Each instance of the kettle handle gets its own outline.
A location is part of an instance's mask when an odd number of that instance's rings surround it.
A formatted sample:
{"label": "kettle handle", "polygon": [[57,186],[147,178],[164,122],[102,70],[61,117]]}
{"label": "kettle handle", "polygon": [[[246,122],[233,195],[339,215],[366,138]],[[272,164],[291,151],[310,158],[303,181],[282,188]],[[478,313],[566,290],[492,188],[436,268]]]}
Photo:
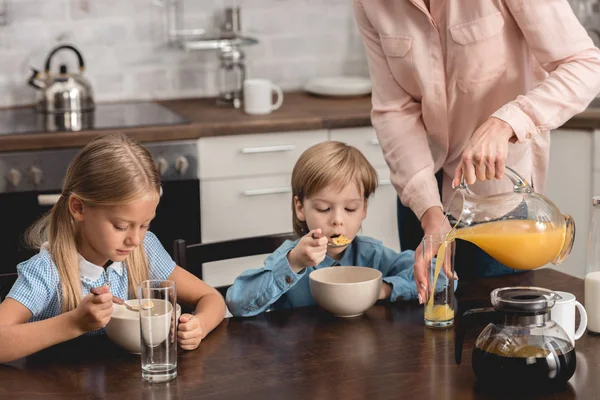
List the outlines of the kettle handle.
{"label": "kettle handle", "polygon": [[[486,322],[497,321],[498,317],[496,310],[492,307],[486,307],[482,308],[471,308],[462,313],[457,313],[454,323],[455,339],[455,361],[458,366],[462,360],[462,352],[465,334],[468,329],[477,321],[484,319]],[[494,313],[493,317],[488,314]]]}
{"label": "kettle handle", "polygon": [[85,68],[84,62],[83,58],[81,54],[74,46],[70,45],[62,45],[53,49],[48,56],[45,65],[45,74],[49,73],[51,65],[51,60],[54,55],[59,51],[64,49],[68,49],[73,51],[77,56],[79,64],[79,68],[81,72],[83,72]]}

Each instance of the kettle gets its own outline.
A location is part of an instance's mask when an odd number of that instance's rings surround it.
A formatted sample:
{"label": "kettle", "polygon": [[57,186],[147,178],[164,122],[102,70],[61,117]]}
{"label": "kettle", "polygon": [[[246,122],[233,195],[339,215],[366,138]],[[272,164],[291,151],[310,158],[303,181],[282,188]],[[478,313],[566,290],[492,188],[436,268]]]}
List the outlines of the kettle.
{"label": "kettle", "polygon": [[506,167],[505,175],[513,184],[512,191],[488,196],[482,196],[472,192],[463,180],[445,206],[445,213],[452,229],[448,234],[448,240],[459,239],[468,241],[476,245],[503,264],[514,269],[527,270],[538,268],[548,263],[559,264],[570,254],[575,239],[575,225],[573,219],[567,214],[563,215],[551,200],[535,192],[526,180],[511,168]]}
{"label": "kettle", "polygon": [[[70,112],[86,112],[91,111],[95,108],[92,88],[89,82],[82,74],[85,68],[83,58],[80,52],[74,47],[70,45],[62,45],[53,49],[47,57],[45,65],[45,70],[43,75],[38,71],[34,69],[28,83],[32,86],[38,89],[36,99],[36,111],[49,114],[56,114]],[[79,63],[79,73],[70,73],[65,63],[60,65],[58,74],[50,72],[52,58],[57,52],[66,49],[73,51],[77,56]]]}
{"label": "kettle", "polygon": [[549,312],[560,295],[547,289],[535,287],[506,287],[493,290],[491,294],[492,308],[474,308],[458,314],[455,323],[455,360],[457,365],[461,363],[465,332],[478,320],[482,319],[491,321],[478,336],[472,355],[472,368],[481,386],[496,390],[520,390],[524,388],[534,391],[563,387],[574,374],[576,366],[576,354],[572,343],[568,335],[560,325],[550,319]]}

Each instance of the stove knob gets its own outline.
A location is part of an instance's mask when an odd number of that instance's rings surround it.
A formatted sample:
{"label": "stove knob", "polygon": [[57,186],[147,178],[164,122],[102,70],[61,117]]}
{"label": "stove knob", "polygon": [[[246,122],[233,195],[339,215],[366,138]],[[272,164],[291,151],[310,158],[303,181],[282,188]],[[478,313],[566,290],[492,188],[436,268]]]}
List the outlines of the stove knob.
{"label": "stove knob", "polygon": [[6,178],[10,184],[11,183],[14,187],[17,187],[21,181],[22,177],[22,176],[19,170],[13,168],[8,171],[6,175]]}
{"label": "stove knob", "polygon": [[162,157],[159,157],[155,163],[159,176],[164,176],[168,168],[168,164],[167,160]]}
{"label": "stove knob", "polygon": [[184,175],[189,168],[189,162],[186,157],[182,156],[180,156],[176,159],[175,163],[175,167],[177,171],[178,171],[180,175]]}
{"label": "stove knob", "polygon": [[32,168],[31,166],[30,171],[29,171],[35,185],[38,186],[42,184],[44,173],[40,168],[33,166]]}

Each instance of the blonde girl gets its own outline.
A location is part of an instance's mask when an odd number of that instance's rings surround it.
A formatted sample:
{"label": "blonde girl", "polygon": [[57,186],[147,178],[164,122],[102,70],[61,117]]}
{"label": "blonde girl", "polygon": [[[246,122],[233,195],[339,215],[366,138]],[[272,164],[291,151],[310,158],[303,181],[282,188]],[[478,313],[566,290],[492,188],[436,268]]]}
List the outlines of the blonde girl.
{"label": "blonde girl", "polygon": [[134,298],[137,285],[145,279],[173,280],[176,284],[179,302],[195,307],[195,314],[181,314],[178,327],[178,340],[181,348],[190,350],[196,348],[204,337],[223,320],[225,311],[224,300],[217,291],[175,264],[158,240],[148,229],[160,199],[160,179],[148,150],[123,134],[101,136],[84,147],[76,156],[68,168],[59,200],[49,213],[33,225],[27,233],[28,242],[40,249],[38,254],[17,266],[18,278],[0,308],[0,363],[13,360],[87,333],[100,333],[110,319],[113,306],[112,297]]}

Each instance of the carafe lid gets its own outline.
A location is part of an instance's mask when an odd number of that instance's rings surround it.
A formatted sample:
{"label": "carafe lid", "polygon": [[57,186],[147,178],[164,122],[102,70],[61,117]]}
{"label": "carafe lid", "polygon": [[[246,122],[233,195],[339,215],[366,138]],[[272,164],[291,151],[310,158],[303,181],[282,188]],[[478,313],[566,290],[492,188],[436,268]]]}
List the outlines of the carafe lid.
{"label": "carafe lid", "polygon": [[532,315],[546,313],[554,306],[556,300],[560,299],[559,295],[552,291],[547,289],[536,287],[507,287],[495,289],[491,294],[491,300],[492,304],[497,311],[505,313],[516,313]]}

